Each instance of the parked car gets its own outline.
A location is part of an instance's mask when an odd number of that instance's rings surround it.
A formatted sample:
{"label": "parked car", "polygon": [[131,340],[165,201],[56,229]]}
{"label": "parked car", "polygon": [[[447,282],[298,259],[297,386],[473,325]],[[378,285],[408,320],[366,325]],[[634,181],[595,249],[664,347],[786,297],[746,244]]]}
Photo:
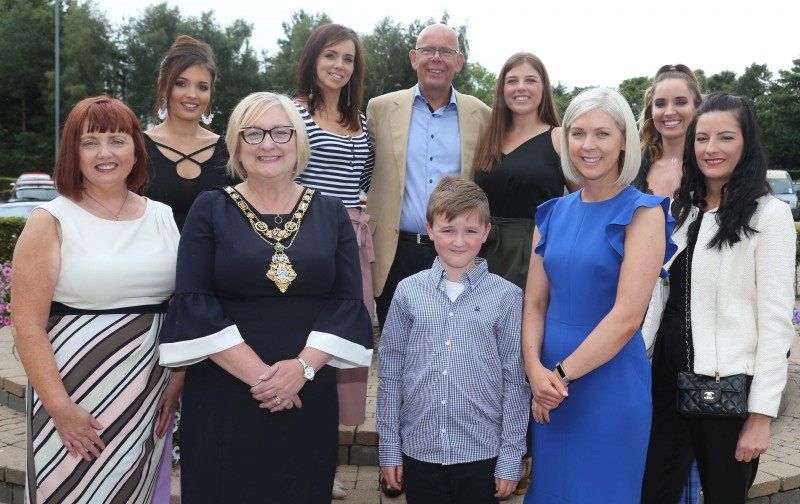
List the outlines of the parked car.
{"label": "parked car", "polygon": [[18,202],[0,204],[0,218],[19,217],[27,219],[33,209],[43,204],[43,201],[16,201]]}
{"label": "parked car", "polygon": [[46,173],[40,172],[23,172],[18,178],[16,182],[10,185],[14,186],[21,183],[33,181],[53,181],[50,175]]}
{"label": "parked car", "polygon": [[767,170],[767,180],[772,189],[773,195],[789,205],[794,219],[796,221],[800,220],[800,207],[798,204],[798,196],[791,177],[787,171],[783,170]]}
{"label": "parked car", "polygon": [[58,193],[52,181],[25,181],[14,185],[11,192],[8,202],[25,201],[49,201],[57,197]]}

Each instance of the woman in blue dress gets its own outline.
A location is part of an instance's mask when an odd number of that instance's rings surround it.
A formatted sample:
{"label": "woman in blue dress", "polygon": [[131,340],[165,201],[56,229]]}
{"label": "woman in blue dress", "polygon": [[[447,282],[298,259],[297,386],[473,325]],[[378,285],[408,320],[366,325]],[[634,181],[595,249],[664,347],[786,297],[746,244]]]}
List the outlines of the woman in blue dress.
{"label": "woman in blue dress", "polygon": [[566,110],[562,135],[562,165],[567,181],[584,183],[584,189],[563,198],[548,201],[538,208],[533,242],[536,246],[531,261],[524,305],[522,341],[527,373],[533,394],[532,411],[533,481],[526,494],[525,503],[638,503],[651,421],[650,368],[640,330],[653,282],[664,273],[661,266],[675,248],[669,238],[673,226],[668,214],[668,198],[646,195],[629,185],[638,171],[641,159],[634,116],[621,94],[609,89],[595,88],[578,95]]}

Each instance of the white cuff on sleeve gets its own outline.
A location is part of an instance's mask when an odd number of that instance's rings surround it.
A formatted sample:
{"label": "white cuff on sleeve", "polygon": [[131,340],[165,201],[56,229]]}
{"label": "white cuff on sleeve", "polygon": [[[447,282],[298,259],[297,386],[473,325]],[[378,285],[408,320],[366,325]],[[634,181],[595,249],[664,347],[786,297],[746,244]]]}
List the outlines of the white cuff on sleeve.
{"label": "white cuff on sleeve", "polygon": [[220,352],[244,342],[236,326],[231,325],[216,333],[203,337],[191,340],[172,343],[159,344],[160,355],[159,364],[165,367],[179,367],[193,364],[202,361],[212,354]]}
{"label": "white cuff on sleeve", "polygon": [[361,367],[367,367],[371,365],[372,356],[373,350],[367,349],[363,346],[340,337],[333,334],[316,331],[312,331],[309,335],[306,346],[315,348],[328,354],[334,357],[327,363],[333,367],[343,369]]}

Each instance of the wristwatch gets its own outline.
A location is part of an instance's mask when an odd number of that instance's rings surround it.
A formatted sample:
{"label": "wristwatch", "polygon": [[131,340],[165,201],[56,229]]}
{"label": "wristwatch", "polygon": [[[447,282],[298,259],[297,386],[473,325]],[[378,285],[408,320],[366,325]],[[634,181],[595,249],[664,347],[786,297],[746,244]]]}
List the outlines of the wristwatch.
{"label": "wristwatch", "polygon": [[303,374],[305,379],[309,381],[313,380],[315,376],[315,372],[314,368],[308,365],[301,357],[295,358],[300,362],[303,367]]}
{"label": "wristwatch", "polygon": [[571,383],[572,379],[567,375],[562,366],[562,362],[560,361],[556,363],[555,367],[555,371],[557,372],[564,383],[567,384]]}

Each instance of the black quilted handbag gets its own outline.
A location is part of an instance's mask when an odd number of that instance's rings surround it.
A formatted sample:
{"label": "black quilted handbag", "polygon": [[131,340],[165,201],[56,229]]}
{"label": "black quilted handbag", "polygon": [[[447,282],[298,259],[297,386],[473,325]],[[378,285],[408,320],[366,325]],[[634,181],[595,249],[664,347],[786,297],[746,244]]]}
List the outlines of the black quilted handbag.
{"label": "black quilted handbag", "polygon": [[[677,408],[679,415],[696,417],[703,416],[726,417],[744,419],[748,416],[747,402],[749,386],[749,381],[746,374],[739,374],[723,377],[719,376],[719,358],[717,346],[717,333],[714,334],[717,369],[714,376],[696,374],[690,371],[682,371],[677,374]],[[685,293],[686,311],[685,318],[687,357],[687,369],[692,369],[691,360],[689,354],[689,335],[691,327],[690,277],[691,261],[696,238],[696,234],[690,238],[690,245],[687,251],[687,255],[685,271]],[[695,228],[699,232],[699,224]]]}
{"label": "black quilted handbag", "polygon": [[685,371],[678,373],[677,382],[677,410],[683,416],[724,416],[745,419],[748,414],[747,406],[748,386],[748,380],[746,374],[740,374],[724,377],[716,377],[701,375]]}

